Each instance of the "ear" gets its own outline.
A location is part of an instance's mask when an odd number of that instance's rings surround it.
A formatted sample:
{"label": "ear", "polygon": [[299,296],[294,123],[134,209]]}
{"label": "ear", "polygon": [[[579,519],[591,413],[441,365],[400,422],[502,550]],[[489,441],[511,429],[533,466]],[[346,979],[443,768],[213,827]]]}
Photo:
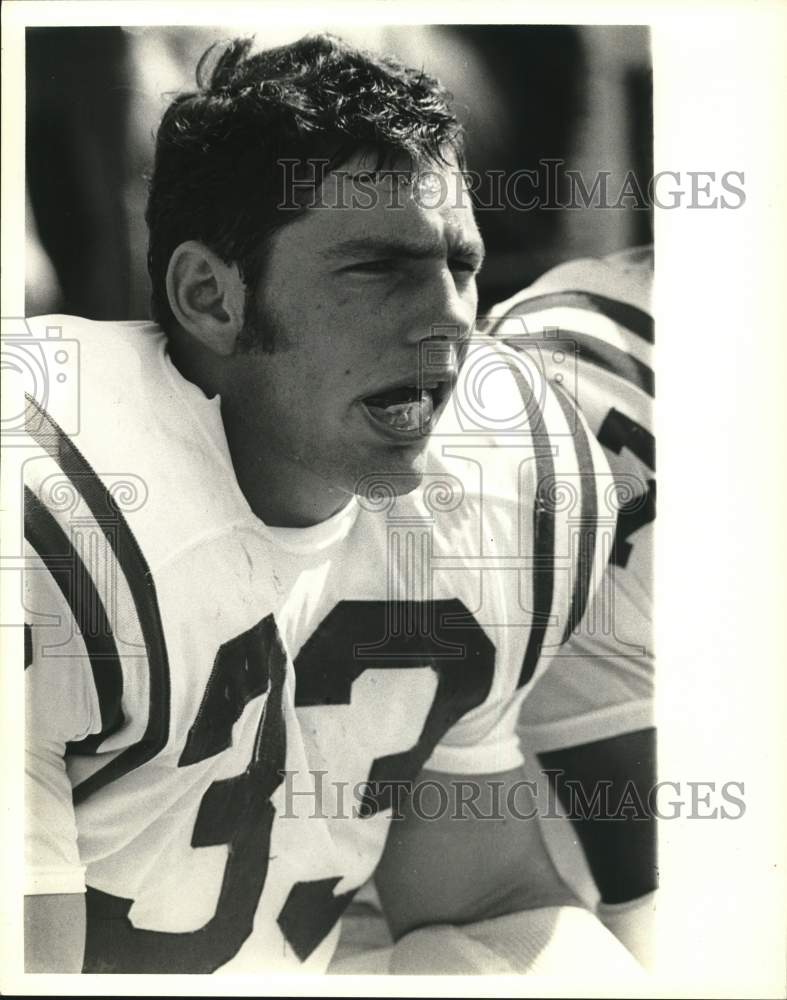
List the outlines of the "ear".
{"label": "ear", "polygon": [[170,258],[166,278],[166,286],[170,306],[179,324],[204,346],[215,353],[226,356],[234,352],[236,340],[242,328],[245,303],[245,288],[236,264],[226,265],[215,253],[198,241],[186,241],[177,247]]}

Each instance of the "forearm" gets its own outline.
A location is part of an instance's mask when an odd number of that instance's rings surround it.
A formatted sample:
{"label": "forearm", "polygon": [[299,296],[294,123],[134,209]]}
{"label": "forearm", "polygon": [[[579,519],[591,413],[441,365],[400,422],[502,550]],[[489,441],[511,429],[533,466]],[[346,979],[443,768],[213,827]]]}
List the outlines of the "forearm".
{"label": "forearm", "polygon": [[25,971],[29,973],[81,973],[83,964],[86,924],[84,893],[35,895],[25,897],[24,918],[24,939]]}
{"label": "forearm", "polygon": [[578,900],[561,879],[545,847],[540,830],[535,798],[520,769],[486,776],[450,775],[423,772],[416,787],[427,788],[426,782],[434,783],[434,795],[415,795],[402,810],[404,818],[392,821],[384,855],[377,870],[376,882],[383,908],[395,939],[416,928],[434,924],[466,924],[528,909],[576,904]]}
{"label": "forearm", "polygon": [[656,821],[648,801],[656,781],[655,752],[655,730],[649,729],[540,755],[540,763],[550,778],[579,838],[603,902],[609,904],[627,902],[653,891],[657,885],[656,846]]}
{"label": "forearm", "polygon": [[654,893],[658,882],[656,820],[648,802],[656,780],[655,753],[655,730],[647,729],[614,738],[543,754],[540,759],[574,827],[600,895],[598,917],[646,967],[651,963],[654,926]]}

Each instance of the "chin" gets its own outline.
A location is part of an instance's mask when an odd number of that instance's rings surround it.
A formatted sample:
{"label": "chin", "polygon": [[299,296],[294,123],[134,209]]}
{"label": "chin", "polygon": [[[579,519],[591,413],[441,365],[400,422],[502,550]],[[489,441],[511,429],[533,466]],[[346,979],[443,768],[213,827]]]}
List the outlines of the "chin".
{"label": "chin", "polygon": [[423,451],[416,455],[386,455],[384,460],[371,463],[356,477],[353,492],[358,496],[377,503],[385,497],[401,496],[413,492],[421,485],[425,471],[426,456]]}

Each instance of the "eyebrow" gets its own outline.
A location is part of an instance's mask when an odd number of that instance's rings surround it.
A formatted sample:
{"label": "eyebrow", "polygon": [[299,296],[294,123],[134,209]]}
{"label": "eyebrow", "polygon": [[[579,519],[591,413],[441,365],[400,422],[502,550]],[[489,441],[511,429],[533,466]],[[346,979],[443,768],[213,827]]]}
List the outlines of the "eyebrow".
{"label": "eyebrow", "polygon": [[[362,237],[341,241],[319,251],[320,255],[325,258],[353,257],[367,255],[403,257],[419,260],[442,259],[446,247],[441,242],[418,243],[392,238],[376,238]],[[469,258],[477,262],[479,267],[484,262],[485,250],[483,242],[450,238],[447,245],[447,250],[450,257],[458,257]]]}

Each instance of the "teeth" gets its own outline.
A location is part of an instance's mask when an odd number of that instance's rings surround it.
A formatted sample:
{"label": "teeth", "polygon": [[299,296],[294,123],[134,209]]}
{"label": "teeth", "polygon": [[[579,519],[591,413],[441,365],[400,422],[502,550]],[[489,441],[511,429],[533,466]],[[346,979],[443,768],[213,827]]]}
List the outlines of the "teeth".
{"label": "teeth", "polygon": [[387,424],[394,429],[411,431],[426,427],[432,419],[434,412],[434,408],[431,394],[424,389],[418,401],[393,404],[385,408],[374,406],[368,407],[377,419]]}

